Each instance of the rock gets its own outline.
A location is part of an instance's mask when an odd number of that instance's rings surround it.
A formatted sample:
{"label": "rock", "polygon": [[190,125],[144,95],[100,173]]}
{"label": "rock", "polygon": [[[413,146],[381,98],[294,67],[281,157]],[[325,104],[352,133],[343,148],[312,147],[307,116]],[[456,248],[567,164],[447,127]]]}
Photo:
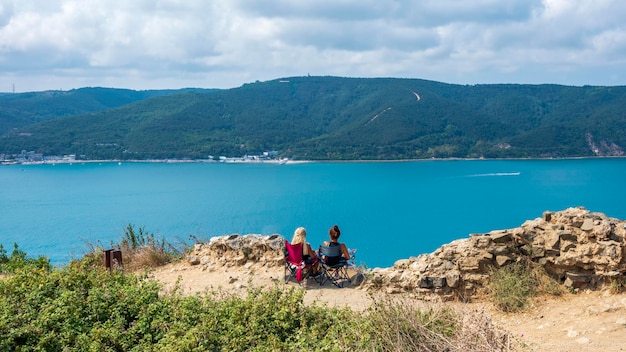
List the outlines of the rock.
{"label": "rock", "polygon": [[599,240],[606,240],[610,239],[610,236],[612,232],[612,227],[610,222],[606,220],[602,220],[599,224],[594,226],[592,230],[592,234]]}
{"label": "rock", "polygon": [[497,256],[496,257],[496,264],[501,267],[501,266],[505,266],[505,265],[510,263],[514,260],[511,257],[503,255],[499,255]]}
{"label": "rock", "polygon": [[474,234],[475,235],[471,235],[472,245],[477,248],[483,249],[484,248],[488,248],[492,241],[491,237],[482,235]]}
{"label": "rock", "polygon": [[352,286],[358,287],[359,286],[363,283],[365,279],[365,275],[363,273],[359,272],[358,272],[351,278],[351,282]]}
{"label": "rock", "polygon": [[463,258],[459,258],[458,262],[458,266],[461,271],[477,271],[479,268],[479,261],[477,258],[471,257],[467,257]]}
{"label": "rock", "polygon": [[560,237],[558,233],[549,233],[545,235],[545,240],[544,242],[545,248],[552,249],[558,249],[560,245]]}
{"label": "rock", "polygon": [[432,280],[430,277],[423,277],[419,280],[419,284],[418,284],[420,288],[425,288],[429,289],[434,287]]}
{"label": "rock", "polygon": [[493,230],[490,234],[490,237],[494,243],[506,243],[510,242],[512,238],[510,233],[509,233],[505,230],[501,231],[497,231],[493,232]]}
{"label": "rock", "polygon": [[594,225],[594,220],[591,218],[586,218],[580,227],[581,230],[586,231],[590,231],[593,229]]}
{"label": "rock", "polygon": [[586,337],[582,337],[575,340],[578,344],[587,344],[591,341]]}
{"label": "rock", "polygon": [[230,236],[225,241],[229,248],[233,250],[237,250],[241,248],[243,244],[243,240],[241,236],[237,234],[234,234]]}
{"label": "rock", "polygon": [[560,251],[563,252],[567,252],[571,250],[576,248],[576,243],[571,242],[567,241],[568,242],[563,241],[565,242],[561,242],[561,246]]}
{"label": "rock", "polygon": [[[408,291],[418,294],[426,293],[449,296],[453,290],[467,296],[484,291],[488,282],[491,268],[495,266],[505,266],[520,260],[529,260],[543,266],[547,274],[565,281],[565,285],[576,291],[583,288],[596,288],[626,277],[626,222],[608,217],[601,213],[591,213],[583,207],[576,207],[556,212],[545,211],[541,218],[525,221],[520,227],[503,230],[495,230],[485,234],[472,234],[467,238],[459,239],[443,245],[433,252],[398,260],[390,268],[375,268],[353,276],[353,286],[369,290],[377,289],[394,293]],[[226,270],[233,266],[244,266],[247,271],[284,265],[284,238],[277,234],[269,235],[245,235],[233,234],[210,238],[209,243],[195,244],[186,259],[188,266],[201,264],[204,270]]]}
{"label": "rock", "polygon": [[571,338],[579,336],[579,333],[576,331],[570,328],[569,328],[567,332],[567,336]]}
{"label": "rock", "polygon": [[273,234],[267,238],[265,242],[270,249],[274,251],[281,251],[284,249],[285,243],[284,245],[285,240],[283,237],[277,234]]}
{"label": "rock", "polygon": [[559,239],[566,241],[577,242],[577,236],[570,231],[568,230],[562,230],[557,233],[559,237]]}
{"label": "rock", "polygon": [[409,260],[407,259],[401,259],[399,260],[398,260],[394,263],[393,267],[397,269],[407,269],[409,265]]}
{"label": "rock", "polygon": [[550,222],[552,217],[552,212],[548,211],[544,211],[542,215],[542,219],[547,222]]}
{"label": "rock", "polygon": [[[504,255],[509,253],[510,252],[508,247],[504,245],[497,245],[499,246],[491,247],[491,248],[487,250],[487,252],[497,256],[500,255]],[[494,241],[494,243],[498,243],[496,242]]]}
{"label": "rock", "polygon": [[565,285],[567,287],[578,288],[585,287],[585,286],[592,281],[591,275],[582,273],[565,272],[566,276]]}
{"label": "rock", "polygon": [[430,279],[434,287],[437,288],[441,288],[446,287],[446,278],[444,277],[435,277]]}
{"label": "rock", "polygon": [[453,288],[457,288],[460,282],[461,278],[459,273],[457,272],[448,272],[446,275],[446,282],[449,287]]}
{"label": "rock", "polygon": [[402,290],[398,287],[393,287],[389,286],[391,287],[387,287],[386,292],[388,294],[397,294],[402,292]]}

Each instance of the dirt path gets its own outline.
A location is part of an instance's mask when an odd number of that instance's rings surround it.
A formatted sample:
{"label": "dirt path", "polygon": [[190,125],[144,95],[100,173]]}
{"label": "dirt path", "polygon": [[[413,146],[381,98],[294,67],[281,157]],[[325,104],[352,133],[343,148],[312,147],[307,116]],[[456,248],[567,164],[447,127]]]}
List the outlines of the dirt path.
{"label": "dirt path", "polygon": [[522,313],[510,314],[504,314],[496,311],[490,306],[490,311],[496,325],[500,326],[517,336],[522,341],[531,346],[533,351],[551,351],[555,352],[578,351],[626,351],[626,293],[616,295],[605,292],[585,292],[577,294],[568,294],[561,298],[553,297],[538,299],[530,310]]}
{"label": "dirt path", "polygon": [[[560,298],[543,298],[536,301],[532,308],[522,313],[505,314],[496,310],[487,302],[461,303],[448,303],[466,308],[483,308],[491,315],[495,325],[510,332],[527,345],[529,351],[569,352],[574,351],[626,351],[626,294],[613,294],[605,292],[587,292],[576,294],[568,294]],[[176,263],[156,269],[151,276],[163,283],[167,289],[172,288],[177,281],[185,294],[222,289],[243,294],[248,286],[272,286],[276,284],[283,285],[283,268],[228,267],[216,268],[212,270],[203,270],[201,266],[191,266],[185,263]],[[341,289],[328,284],[321,287],[311,279],[306,285],[305,303],[325,303],[332,306],[348,306],[355,310],[365,310],[373,301],[366,291],[347,284]],[[289,286],[297,287],[296,283],[288,283]]]}

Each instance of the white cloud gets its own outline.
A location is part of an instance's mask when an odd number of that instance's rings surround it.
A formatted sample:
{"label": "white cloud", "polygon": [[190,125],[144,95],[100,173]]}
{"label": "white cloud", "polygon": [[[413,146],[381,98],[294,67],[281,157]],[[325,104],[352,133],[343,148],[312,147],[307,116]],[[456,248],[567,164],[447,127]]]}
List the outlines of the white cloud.
{"label": "white cloud", "polygon": [[233,87],[252,81],[307,74],[370,77],[414,77],[456,83],[538,83],[623,85],[625,80],[626,28],[622,23],[626,13],[626,3],[615,0],[423,0],[418,2],[405,0],[321,0],[313,2],[290,0],[263,1],[223,0],[202,1],[150,0],[0,0],[0,91],[8,91],[13,82],[20,91],[98,86],[110,86],[137,89],[195,87]]}

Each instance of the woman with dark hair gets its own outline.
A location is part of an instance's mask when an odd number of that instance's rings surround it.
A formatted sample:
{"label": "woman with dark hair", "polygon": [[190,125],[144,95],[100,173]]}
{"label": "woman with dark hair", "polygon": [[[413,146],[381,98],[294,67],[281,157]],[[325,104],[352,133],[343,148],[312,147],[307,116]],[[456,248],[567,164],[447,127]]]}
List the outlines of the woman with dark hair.
{"label": "woman with dark hair", "polygon": [[345,244],[343,243],[339,243],[338,240],[340,236],[340,230],[338,226],[334,225],[329,231],[330,241],[325,241],[322,245],[332,247],[336,246],[340,246],[341,247],[342,257],[344,260],[349,261],[351,257],[347,248]]}

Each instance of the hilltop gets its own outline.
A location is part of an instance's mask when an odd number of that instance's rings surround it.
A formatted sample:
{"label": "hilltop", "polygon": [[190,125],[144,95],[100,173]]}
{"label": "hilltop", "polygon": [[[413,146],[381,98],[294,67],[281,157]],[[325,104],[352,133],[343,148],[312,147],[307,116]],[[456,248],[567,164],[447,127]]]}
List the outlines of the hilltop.
{"label": "hilltop", "polygon": [[[518,228],[492,231],[485,234],[476,234],[444,245],[434,252],[407,259],[400,259],[392,267],[362,271],[352,270],[353,280],[340,289],[329,284],[321,287],[311,279],[303,285],[306,290],[305,303],[324,303],[333,306],[347,306],[360,312],[371,305],[376,297],[393,297],[407,303],[427,306],[445,304],[461,311],[484,312],[490,316],[496,326],[509,332],[533,351],[587,351],[626,350],[626,344],[622,337],[626,330],[626,295],[622,292],[625,284],[626,260],[623,256],[626,246],[626,222],[578,207],[556,212],[546,212],[539,218],[527,221]],[[197,244],[187,256],[186,261],[158,268],[150,275],[170,288],[176,284],[187,294],[223,289],[243,293],[249,285],[272,287],[283,282],[282,246],[283,238],[278,235],[232,235],[213,238],[209,243]],[[527,308],[516,313],[505,313],[497,309],[486,290],[492,268],[506,266],[519,260],[529,260],[544,268],[547,275],[564,288],[558,295],[542,295],[535,297]],[[289,283],[286,287],[293,287],[296,283]]]}

